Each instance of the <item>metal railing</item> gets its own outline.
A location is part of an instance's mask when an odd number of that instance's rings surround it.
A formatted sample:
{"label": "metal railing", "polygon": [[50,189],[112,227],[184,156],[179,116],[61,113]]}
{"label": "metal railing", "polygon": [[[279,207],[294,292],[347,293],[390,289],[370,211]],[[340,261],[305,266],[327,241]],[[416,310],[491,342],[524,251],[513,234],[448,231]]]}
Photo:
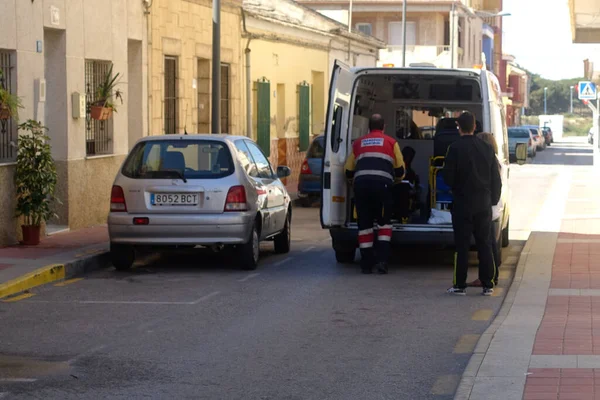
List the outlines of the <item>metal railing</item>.
{"label": "metal railing", "polygon": [[113,117],[106,120],[96,120],[91,118],[91,107],[93,102],[97,100],[97,88],[104,80],[106,75],[109,71],[112,63],[103,61],[86,60],[85,65],[86,114],[86,156],[112,154],[113,124]]}
{"label": "metal railing", "polygon": [[[0,163],[5,162],[13,162],[16,158],[16,149],[12,144],[14,141],[16,145],[17,135],[15,121],[11,118],[4,120],[0,120]],[[8,51],[0,50],[0,87],[13,94],[12,87],[12,74],[13,70],[12,59],[13,61],[12,53]]]}

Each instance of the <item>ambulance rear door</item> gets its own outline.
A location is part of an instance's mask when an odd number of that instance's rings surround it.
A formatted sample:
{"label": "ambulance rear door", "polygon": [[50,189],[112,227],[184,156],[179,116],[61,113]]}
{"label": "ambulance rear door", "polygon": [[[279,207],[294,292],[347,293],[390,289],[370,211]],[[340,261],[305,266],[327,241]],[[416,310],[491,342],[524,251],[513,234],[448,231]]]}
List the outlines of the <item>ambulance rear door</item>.
{"label": "ambulance rear door", "polygon": [[324,156],[323,160],[322,179],[321,224],[323,228],[339,227],[345,225],[348,197],[344,166],[350,147],[351,136],[349,126],[352,92],[355,76],[348,66],[336,60],[332,72],[330,86],[329,99],[326,118]]}

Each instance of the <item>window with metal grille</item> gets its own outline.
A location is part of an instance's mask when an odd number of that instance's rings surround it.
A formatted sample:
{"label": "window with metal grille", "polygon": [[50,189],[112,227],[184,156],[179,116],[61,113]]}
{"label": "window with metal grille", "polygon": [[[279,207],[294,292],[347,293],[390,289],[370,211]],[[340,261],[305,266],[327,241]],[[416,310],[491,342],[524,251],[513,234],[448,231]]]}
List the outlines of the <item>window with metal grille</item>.
{"label": "window with metal grille", "polygon": [[356,26],[358,30],[359,31],[367,35],[371,36],[372,34],[372,27],[371,23],[358,23]]}
{"label": "window with metal grille", "polygon": [[91,118],[91,107],[93,102],[97,100],[97,89],[104,80],[111,67],[112,63],[104,61],[86,60],[85,65],[86,110],[86,155],[90,156],[112,154],[113,124],[113,119],[103,120],[96,120]]}
{"label": "window with metal grille", "polygon": [[[0,120],[0,163],[5,162],[13,162],[16,158],[16,148],[10,143],[15,142],[16,145],[17,135],[16,122],[11,118],[4,120]],[[14,57],[11,52],[0,50],[0,87],[13,94],[12,84],[13,80],[12,74],[14,65],[11,63],[14,61]]]}
{"label": "window with metal grille", "polygon": [[308,149],[310,141],[310,86],[305,82],[304,82],[298,86],[298,99],[299,143],[300,151],[305,151]]}
{"label": "window with metal grille", "polygon": [[177,117],[178,112],[177,107],[177,57],[166,56],[164,60],[164,134],[173,134],[177,133],[177,128],[178,124]]}
{"label": "window with metal grille", "polygon": [[230,133],[230,64],[221,64],[221,107],[220,111],[221,117],[221,132],[226,134]]}

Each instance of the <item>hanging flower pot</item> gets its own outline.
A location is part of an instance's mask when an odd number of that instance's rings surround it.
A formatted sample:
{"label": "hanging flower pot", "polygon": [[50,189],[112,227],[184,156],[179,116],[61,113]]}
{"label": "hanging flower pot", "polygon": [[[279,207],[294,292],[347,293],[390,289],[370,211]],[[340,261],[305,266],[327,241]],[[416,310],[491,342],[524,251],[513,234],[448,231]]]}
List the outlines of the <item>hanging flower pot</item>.
{"label": "hanging flower pot", "polygon": [[11,112],[8,106],[4,105],[5,104],[0,104],[0,120],[8,120],[11,116]]}
{"label": "hanging flower pot", "polygon": [[95,120],[99,120],[102,121],[107,120],[111,117],[113,112],[113,108],[106,107],[100,106],[91,106],[91,118]]}
{"label": "hanging flower pot", "polygon": [[40,244],[40,236],[41,228],[40,226],[26,225],[22,225],[22,232],[23,236],[22,245],[29,246],[34,246]]}

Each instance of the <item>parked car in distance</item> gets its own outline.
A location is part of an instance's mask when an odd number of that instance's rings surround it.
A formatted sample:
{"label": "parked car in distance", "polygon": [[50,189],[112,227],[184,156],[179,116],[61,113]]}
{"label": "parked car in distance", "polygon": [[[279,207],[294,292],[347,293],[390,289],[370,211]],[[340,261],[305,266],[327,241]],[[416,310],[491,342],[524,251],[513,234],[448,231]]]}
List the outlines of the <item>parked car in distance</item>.
{"label": "parked car in distance", "polygon": [[541,130],[538,126],[526,125],[525,125],[521,127],[527,128],[531,131],[534,142],[537,150],[545,150],[546,146],[546,142]]}
{"label": "parked car in distance", "polygon": [[268,160],[256,143],[242,136],[224,135],[164,135],[144,137],[134,146],[118,172],[112,188],[108,225],[111,257],[115,268],[121,270],[130,268],[135,260],[136,248],[172,246],[202,246],[220,249],[230,247],[237,253],[236,258],[244,269],[256,269],[259,259],[259,241],[273,240],[276,253],[290,252],[291,220],[291,199],[280,179],[290,175],[289,167],[281,166],[274,172]]}
{"label": "parked car in distance", "polygon": [[419,128],[421,132],[421,135],[423,139],[432,139],[435,133],[435,126],[424,126]]}
{"label": "parked car in distance", "polygon": [[554,143],[552,130],[549,126],[545,126],[540,128],[546,141],[546,145],[550,147],[552,143]]}
{"label": "parked car in distance", "polygon": [[516,147],[517,143],[527,143],[528,149],[528,157],[534,158],[536,154],[536,146],[534,146],[534,142],[532,134],[530,129],[519,127],[508,127],[509,153],[509,158],[511,162],[516,161]]}
{"label": "parked car in distance", "polygon": [[316,137],[311,144],[307,152],[301,168],[298,186],[298,195],[300,204],[304,207],[310,207],[315,200],[321,197],[321,174],[323,162],[324,146],[324,135]]}

